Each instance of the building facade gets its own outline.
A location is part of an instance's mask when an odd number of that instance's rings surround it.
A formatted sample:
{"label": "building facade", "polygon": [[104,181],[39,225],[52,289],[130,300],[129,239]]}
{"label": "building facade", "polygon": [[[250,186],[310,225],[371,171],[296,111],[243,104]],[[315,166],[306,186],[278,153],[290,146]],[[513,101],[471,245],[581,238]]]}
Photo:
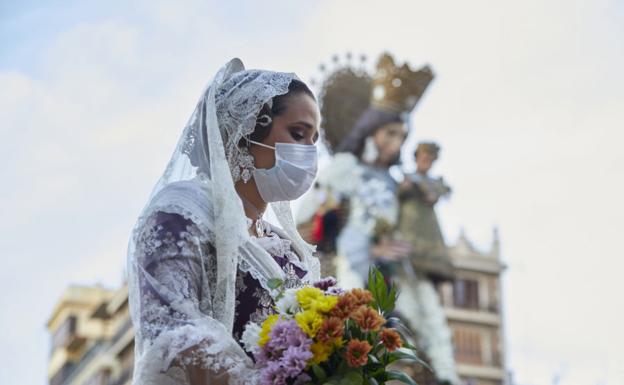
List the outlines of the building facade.
{"label": "building facade", "polygon": [[51,337],[51,348],[48,369],[49,385],[123,385],[130,384],[134,359],[134,336],[129,315],[127,286],[117,290],[112,290],[99,287],[83,287],[71,286],[64,293],[55,308],[47,324]]}
{"label": "building facade", "polygon": [[500,247],[496,231],[491,251],[484,253],[476,250],[462,233],[458,242],[449,249],[455,271],[455,279],[451,282],[442,282],[436,286],[444,307],[453,338],[454,353],[457,364],[458,373],[466,385],[502,385],[508,383],[505,359],[504,326],[502,308],[501,276],[504,267],[500,260]]}

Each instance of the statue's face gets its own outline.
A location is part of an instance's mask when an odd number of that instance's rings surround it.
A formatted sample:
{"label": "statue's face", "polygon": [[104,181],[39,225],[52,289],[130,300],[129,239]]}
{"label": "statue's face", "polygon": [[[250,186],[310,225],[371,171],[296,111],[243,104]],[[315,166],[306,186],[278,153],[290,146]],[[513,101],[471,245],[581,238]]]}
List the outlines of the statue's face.
{"label": "statue's face", "polygon": [[431,168],[435,160],[435,156],[428,152],[423,151],[419,151],[416,155],[416,164],[418,173],[426,174]]}
{"label": "statue's face", "polygon": [[378,151],[378,158],[376,163],[381,166],[388,167],[397,161],[400,155],[400,150],[407,136],[407,127],[405,123],[399,122],[387,124],[378,129],[373,135],[373,139]]}

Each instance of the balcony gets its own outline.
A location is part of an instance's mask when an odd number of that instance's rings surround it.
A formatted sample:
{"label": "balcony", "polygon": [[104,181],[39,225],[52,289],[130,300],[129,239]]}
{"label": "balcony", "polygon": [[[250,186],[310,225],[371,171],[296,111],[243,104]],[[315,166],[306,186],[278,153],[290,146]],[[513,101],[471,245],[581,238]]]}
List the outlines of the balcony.
{"label": "balcony", "polygon": [[53,350],[60,347],[64,347],[70,350],[75,350],[81,347],[86,340],[85,338],[78,335],[77,332],[77,318],[74,316],[69,316],[59,327],[54,334],[52,338],[52,342],[51,346]]}
{"label": "balcony", "polygon": [[86,352],[79,362],[67,375],[66,380],[57,385],[66,384],[71,384],[75,379],[89,364],[93,359],[103,352],[103,351],[107,346],[104,341],[99,341]]}
{"label": "balcony", "polygon": [[474,378],[487,380],[495,382],[502,382],[505,378],[505,373],[504,369],[499,367],[478,365],[467,364],[457,363],[457,369],[458,373],[461,377],[470,378]]}
{"label": "balcony", "polygon": [[497,327],[501,326],[501,319],[500,315],[493,313],[483,312],[472,310],[461,309],[453,308],[445,308],[444,311],[448,321],[453,322],[466,322],[488,326]]}

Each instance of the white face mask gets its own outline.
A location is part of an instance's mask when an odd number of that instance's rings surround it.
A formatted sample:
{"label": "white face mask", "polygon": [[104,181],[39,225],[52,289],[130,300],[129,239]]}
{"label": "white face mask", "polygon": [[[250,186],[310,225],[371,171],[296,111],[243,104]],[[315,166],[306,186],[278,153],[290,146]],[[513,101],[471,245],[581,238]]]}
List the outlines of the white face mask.
{"label": "white face mask", "polygon": [[266,202],[290,201],[299,198],[311,187],[317,172],[317,150],[315,145],[308,145],[285,143],[276,143],[274,147],[258,142],[249,140],[249,142],[268,148],[275,150],[275,165],[269,169],[255,169],[252,174],[261,197]]}

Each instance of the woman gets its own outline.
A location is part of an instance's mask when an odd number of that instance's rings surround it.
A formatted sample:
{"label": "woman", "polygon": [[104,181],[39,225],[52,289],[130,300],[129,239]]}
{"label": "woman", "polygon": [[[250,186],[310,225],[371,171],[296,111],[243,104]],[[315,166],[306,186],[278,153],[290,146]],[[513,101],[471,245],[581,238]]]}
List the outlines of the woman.
{"label": "woman", "polygon": [[[309,188],[316,174],[316,148],[314,144],[318,136],[319,112],[313,93],[293,74],[256,70],[245,70],[241,61],[235,58],[221,69],[200,100],[184,131],[172,158],[152,194],[136,225],[130,245],[128,262],[130,308],[135,331],[135,361],[134,384],[253,384],[259,381],[252,360],[245,354],[239,341],[245,323],[263,316],[274,305],[268,281],[277,277],[292,287],[319,279],[319,263],[312,255],[312,247],[302,240],[295,228],[288,201],[297,198]],[[284,230],[279,229],[263,221],[262,216],[269,202]]]}

